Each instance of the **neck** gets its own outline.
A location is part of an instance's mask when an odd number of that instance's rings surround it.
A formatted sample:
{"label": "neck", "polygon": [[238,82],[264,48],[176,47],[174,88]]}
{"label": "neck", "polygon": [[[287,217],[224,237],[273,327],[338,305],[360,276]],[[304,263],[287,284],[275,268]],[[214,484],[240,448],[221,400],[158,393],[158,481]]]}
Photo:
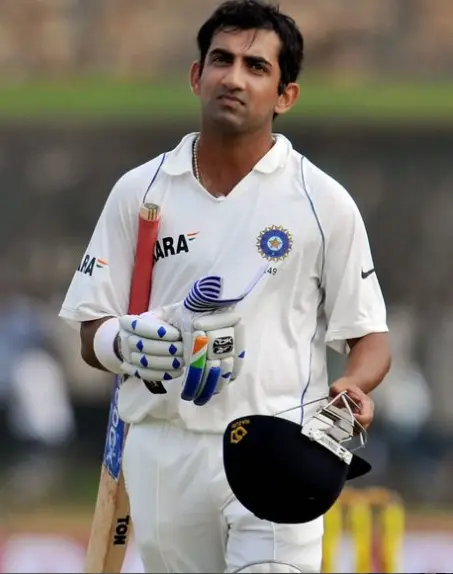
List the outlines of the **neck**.
{"label": "neck", "polygon": [[268,130],[262,133],[244,134],[237,135],[214,133],[209,130],[202,128],[200,135],[198,147],[198,157],[199,167],[205,182],[215,188],[220,187],[222,195],[227,195],[254,167],[269,151],[273,145],[272,133]]}

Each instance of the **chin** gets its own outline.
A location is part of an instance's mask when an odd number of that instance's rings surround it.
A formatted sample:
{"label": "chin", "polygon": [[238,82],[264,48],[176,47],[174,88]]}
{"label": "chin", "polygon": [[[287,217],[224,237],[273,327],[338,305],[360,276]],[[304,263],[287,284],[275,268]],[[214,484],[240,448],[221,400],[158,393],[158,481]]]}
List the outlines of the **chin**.
{"label": "chin", "polygon": [[215,116],[211,118],[211,123],[215,125],[217,129],[218,129],[225,133],[237,134],[242,133],[247,131],[247,126],[246,122],[242,119],[236,116],[229,114],[222,113]]}

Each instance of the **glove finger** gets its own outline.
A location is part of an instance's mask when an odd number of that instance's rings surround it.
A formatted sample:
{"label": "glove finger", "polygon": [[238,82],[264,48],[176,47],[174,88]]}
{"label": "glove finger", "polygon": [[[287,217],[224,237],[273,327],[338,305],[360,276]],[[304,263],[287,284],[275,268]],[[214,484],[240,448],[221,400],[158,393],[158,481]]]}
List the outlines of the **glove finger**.
{"label": "glove finger", "polygon": [[234,365],[232,374],[231,381],[235,380],[238,376],[243,365],[246,352],[245,351],[245,333],[244,324],[242,320],[234,327],[235,337],[235,344]]}
{"label": "glove finger", "polygon": [[149,369],[137,366],[127,362],[124,362],[121,367],[122,372],[133,377],[136,377],[148,382],[157,381],[169,381],[177,378],[183,375],[184,370],[183,369],[167,371],[163,370],[157,370]]}
{"label": "glove finger", "polygon": [[194,404],[198,406],[203,406],[209,401],[216,392],[221,373],[220,360],[208,361],[206,362],[204,375],[199,389],[197,395],[194,400]]}
{"label": "glove finger", "polygon": [[192,351],[186,371],[186,375],[183,384],[181,395],[182,400],[193,401],[197,395],[202,381],[207,358],[208,339],[205,333],[200,331],[196,331],[193,336]]}
{"label": "glove finger", "polygon": [[175,342],[181,340],[181,334],[179,330],[168,323],[159,319],[148,312],[147,316],[125,315],[119,318],[121,328],[122,328],[130,333],[149,339],[163,340]]}
{"label": "glove finger", "polygon": [[217,312],[204,314],[193,321],[194,328],[204,331],[208,331],[230,327],[234,327],[241,319],[241,315],[234,311],[227,311],[223,312]]}
{"label": "glove finger", "polygon": [[129,363],[138,367],[158,371],[167,371],[171,372],[184,369],[184,361],[182,357],[163,357],[133,352],[130,356]]}
{"label": "glove finger", "polygon": [[235,348],[234,338],[235,332],[233,327],[228,327],[207,332],[208,342],[208,351],[207,356],[208,360],[218,360],[232,356],[234,354]]}
{"label": "glove finger", "polygon": [[215,394],[220,393],[227,386],[231,379],[234,366],[234,357],[230,357],[221,360],[220,362],[221,372]]}
{"label": "glove finger", "polygon": [[183,343],[180,341],[173,342],[161,340],[145,339],[135,335],[128,334],[127,343],[131,352],[141,352],[145,354],[164,357],[164,356],[179,357],[183,357]]}

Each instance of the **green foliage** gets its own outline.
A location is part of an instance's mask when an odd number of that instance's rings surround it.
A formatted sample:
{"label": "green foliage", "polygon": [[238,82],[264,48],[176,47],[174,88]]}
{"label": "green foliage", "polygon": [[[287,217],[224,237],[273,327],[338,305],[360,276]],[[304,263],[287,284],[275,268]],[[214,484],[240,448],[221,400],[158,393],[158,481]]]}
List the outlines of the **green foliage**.
{"label": "green foliage", "polygon": [[[155,84],[87,80],[82,82],[4,85],[0,87],[0,119],[29,120],[44,119],[101,121],[106,119],[130,121],[179,120],[196,117],[198,102],[185,83],[169,82],[161,85]],[[343,120],[408,122],[417,121],[453,121],[453,84],[398,85],[329,85],[325,83],[306,79],[301,82],[301,98],[295,109],[287,118],[298,118]]]}

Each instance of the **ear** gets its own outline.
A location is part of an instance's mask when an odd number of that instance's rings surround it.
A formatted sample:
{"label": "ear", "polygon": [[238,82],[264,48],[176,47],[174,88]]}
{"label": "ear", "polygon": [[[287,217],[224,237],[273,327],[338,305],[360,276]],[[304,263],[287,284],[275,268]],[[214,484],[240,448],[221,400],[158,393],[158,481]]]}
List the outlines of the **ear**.
{"label": "ear", "polygon": [[200,93],[200,84],[201,66],[199,62],[194,62],[191,67],[190,74],[190,82],[192,93],[198,97]]}
{"label": "ear", "polygon": [[276,114],[281,115],[287,112],[295,105],[299,98],[300,90],[300,86],[296,83],[291,83],[286,86],[285,90],[278,98],[277,104],[274,109]]}

